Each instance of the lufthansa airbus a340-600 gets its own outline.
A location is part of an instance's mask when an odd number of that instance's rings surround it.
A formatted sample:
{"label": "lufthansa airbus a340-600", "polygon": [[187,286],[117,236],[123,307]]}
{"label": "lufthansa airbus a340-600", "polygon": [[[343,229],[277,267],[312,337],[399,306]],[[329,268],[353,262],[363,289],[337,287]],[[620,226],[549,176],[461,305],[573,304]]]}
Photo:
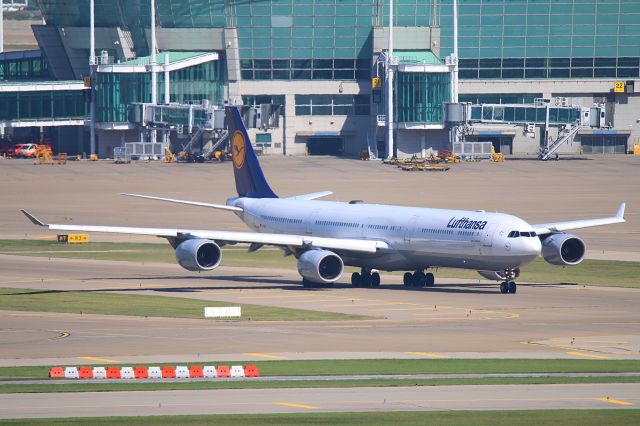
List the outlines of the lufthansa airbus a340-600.
{"label": "lufthansa airbus a340-600", "polygon": [[466,211],[367,204],[358,201],[346,202],[320,201],[315,199],[331,194],[330,190],[280,199],[272,190],[264,176],[237,107],[227,107],[226,112],[232,152],[232,160],[238,196],[228,199],[225,205],[133,194],[126,195],[182,204],[233,211],[252,231],[246,232],[211,230],[147,228],[81,225],[45,224],[27,211],[22,211],[34,224],[56,230],[151,235],[166,238],[175,249],[176,261],[188,271],[207,271],[215,269],[222,260],[221,247],[228,244],[247,243],[251,252],[267,245],[282,247],[285,255],[295,255],[304,286],[327,285],[339,280],[346,265],[358,267],[362,270],[351,275],[351,284],[360,287],[376,287],[380,285],[379,271],[405,271],[403,285],[413,287],[434,286],[434,277],[429,268],[446,267],[476,270],[484,277],[500,282],[500,292],[516,293],[516,280],[521,268],[541,255],[548,263],[563,266],[577,265],[584,259],[586,245],[579,237],[564,232],[569,230],[624,222],[624,202],[612,217],[532,225],[513,215],[480,211]]}

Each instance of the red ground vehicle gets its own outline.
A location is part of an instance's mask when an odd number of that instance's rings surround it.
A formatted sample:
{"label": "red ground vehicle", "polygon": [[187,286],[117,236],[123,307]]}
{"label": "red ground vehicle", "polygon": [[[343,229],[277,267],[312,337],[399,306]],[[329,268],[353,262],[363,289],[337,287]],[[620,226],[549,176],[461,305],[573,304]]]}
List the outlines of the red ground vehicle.
{"label": "red ground vehicle", "polygon": [[10,150],[8,155],[12,157],[19,158],[21,154],[20,153],[21,150],[25,144],[20,143],[13,146]]}
{"label": "red ground vehicle", "polygon": [[35,158],[37,152],[38,146],[37,144],[23,144],[23,145],[20,150],[20,156],[26,158]]}

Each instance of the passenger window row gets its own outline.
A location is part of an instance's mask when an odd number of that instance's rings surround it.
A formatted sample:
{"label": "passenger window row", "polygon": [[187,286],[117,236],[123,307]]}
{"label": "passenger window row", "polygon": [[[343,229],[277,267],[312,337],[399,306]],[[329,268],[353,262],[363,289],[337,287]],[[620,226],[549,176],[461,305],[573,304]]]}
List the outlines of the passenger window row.
{"label": "passenger window row", "polygon": [[453,232],[455,231],[450,230],[438,229],[426,228],[422,228],[421,232],[425,233],[444,234],[449,235],[453,235]]}
{"label": "passenger window row", "polygon": [[355,228],[359,227],[359,224],[346,222],[328,221],[316,221],[316,225],[330,226],[347,227],[351,228]]}
{"label": "passenger window row", "polygon": [[261,218],[267,220],[276,222],[287,223],[291,223],[302,224],[302,219],[288,218],[271,216],[263,215],[262,214]]}

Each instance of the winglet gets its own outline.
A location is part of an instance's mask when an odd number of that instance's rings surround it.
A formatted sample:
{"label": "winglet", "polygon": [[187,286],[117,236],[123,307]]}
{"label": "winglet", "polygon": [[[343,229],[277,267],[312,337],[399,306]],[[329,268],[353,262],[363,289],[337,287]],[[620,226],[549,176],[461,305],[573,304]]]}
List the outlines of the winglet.
{"label": "winglet", "polygon": [[619,219],[624,220],[624,215],[626,204],[625,202],[621,203],[616,213],[616,218]]}
{"label": "winglet", "polygon": [[48,225],[44,223],[37,218],[36,217],[25,210],[21,208],[21,212],[34,224],[38,226],[44,227],[48,226]]}

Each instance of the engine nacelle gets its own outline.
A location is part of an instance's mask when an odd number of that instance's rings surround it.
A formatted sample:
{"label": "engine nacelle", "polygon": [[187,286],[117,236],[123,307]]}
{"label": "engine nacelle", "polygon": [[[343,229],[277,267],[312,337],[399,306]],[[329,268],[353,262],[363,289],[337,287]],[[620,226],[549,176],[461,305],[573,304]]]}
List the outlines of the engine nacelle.
{"label": "engine nacelle", "polygon": [[297,265],[300,275],[307,280],[317,283],[333,283],[341,277],[344,268],[344,264],[340,256],[330,251],[324,250],[308,250],[299,257]]}
{"label": "engine nacelle", "polygon": [[206,239],[190,239],[182,242],[176,247],[175,252],[177,262],[184,268],[190,271],[206,271],[215,269],[220,263],[222,256],[220,247],[216,243]]}
{"label": "engine nacelle", "polygon": [[585,244],[579,237],[569,234],[560,233],[553,234],[546,238],[542,242],[542,255],[547,262],[554,265],[563,266],[577,265],[583,260],[586,250]]}

